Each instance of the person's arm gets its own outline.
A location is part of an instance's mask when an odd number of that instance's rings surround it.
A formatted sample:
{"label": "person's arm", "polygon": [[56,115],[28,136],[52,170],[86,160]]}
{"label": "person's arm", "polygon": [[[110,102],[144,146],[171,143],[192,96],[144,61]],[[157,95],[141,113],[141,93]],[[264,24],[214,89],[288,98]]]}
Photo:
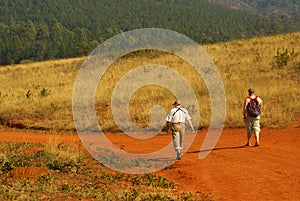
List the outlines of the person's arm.
{"label": "person's arm", "polygon": [[167,116],[165,120],[166,120],[166,132],[169,133],[171,127],[170,127],[173,115],[173,114],[171,109]]}
{"label": "person's arm", "polygon": [[258,97],[258,101],[260,106],[261,113],[262,112],[263,104],[263,103],[262,99]]}
{"label": "person's arm", "polygon": [[168,121],[166,121],[166,132],[169,133],[170,129],[170,124],[172,124]]}
{"label": "person's arm", "polygon": [[243,116],[245,120],[247,117],[247,106],[249,102],[249,98],[247,98],[244,100],[243,111]]}
{"label": "person's arm", "polygon": [[193,132],[195,132],[194,128],[190,119],[187,119],[187,120],[192,131]]}
{"label": "person's arm", "polygon": [[188,121],[190,127],[193,133],[195,131],[191,121],[191,116],[189,114],[187,109],[186,111],[185,107],[183,111],[185,115],[185,120]]}

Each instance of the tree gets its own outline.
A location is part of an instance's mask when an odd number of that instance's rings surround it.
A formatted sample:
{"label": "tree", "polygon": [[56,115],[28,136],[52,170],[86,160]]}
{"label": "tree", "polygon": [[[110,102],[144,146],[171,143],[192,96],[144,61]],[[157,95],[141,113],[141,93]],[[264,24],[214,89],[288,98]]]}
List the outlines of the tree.
{"label": "tree", "polygon": [[5,24],[1,23],[0,24],[0,64],[8,64],[10,63],[8,58],[7,57],[8,55],[7,51],[10,40],[9,42],[9,35],[10,33],[9,26]]}
{"label": "tree", "polygon": [[51,44],[49,43],[48,42],[50,37],[50,33],[47,24],[43,24],[45,23],[37,25],[37,29],[36,40],[34,49],[35,53],[35,58],[37,61],[46,60],[44,59],[49,59],[47,54],[48,48],[48,44]]}
{"label": "tree", "polygon": [[62,31],[63,33],[63,28],[60,22],[55,18],[53,18],[50,24],[50,28],[49,26],[50,32],[50,40],[48,44],[49,49],[48,52],[48,59],[59,58],[61,58],[60,54],[59,56],[59,51],[63,48],[62,46],[63,36]]}
{"label": "tree", "polygon": [[88,54],[90,51],[90,46],[88,42],[88,38],[87,37],[85,28],[77,28],[75,32],[74,43],[76,47],[76,50],[75,54],[79,56],[83,56]]}

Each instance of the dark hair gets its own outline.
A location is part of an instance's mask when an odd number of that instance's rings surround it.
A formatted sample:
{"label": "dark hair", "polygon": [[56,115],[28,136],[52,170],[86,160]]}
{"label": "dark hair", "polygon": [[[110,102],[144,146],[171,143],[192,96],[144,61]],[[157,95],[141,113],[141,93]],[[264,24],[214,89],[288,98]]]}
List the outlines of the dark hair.
{"label": "dark hair", "polygon": [[254,89],[253,88],[249,88],[248,91],[250,93],[254,93]]}

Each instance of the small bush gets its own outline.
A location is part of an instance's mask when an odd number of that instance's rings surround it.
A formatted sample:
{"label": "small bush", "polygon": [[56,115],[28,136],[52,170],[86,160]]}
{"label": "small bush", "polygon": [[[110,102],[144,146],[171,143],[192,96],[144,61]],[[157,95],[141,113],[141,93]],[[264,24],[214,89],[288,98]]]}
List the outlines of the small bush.
{"label": "small bush", "polygon": [[28,64],[36,62],[35,61],[27,59],[24,59],[20,61],[20,64]]}
{"label": "small bush", "polygon": [[295,53],[294,48],[291,50],[287,49],[283,50],[283,48],[281,51],[281,48],[278,48],[275,56],[274,57],[275,62],[274,60],[274,62],[276,66],[276,67],[280,68],[284,68],[283,67],[288,65],[289,61],[293,59],[294,58],[296,54]]}
{"label": "small bush", "polygon": [[40,96],[43,97],[45,97],[49,95],[50,93],[48,89],[43,87],[40,92]]}
{"label": "small bush", "polygon": [[15,167],[12,161],[5,161],[7,162],[0,161],[0,174],[6,173],[7,172],[15,168]]}
{"label": "small bush", "polygon": [[0,174],[2,174],[11,170],[15,168],[16,167],[29,167],[31,164],[34,158],[34,156],[30,155],[28,152],[28,145],[24,143],[9,143],[7,144],[3,144],[3,149],[6,150],[2,153],[0,153]]}
{"label": "small bush", "polygon": [[57,170],[61,172],[68,173],[77,173],[80,167],[80,162],[68,161],[64,162],[64,161],[53,160],[48,162],[47,165],[48,168],[53,170]]}
{"label": "small bush", "polygon": [[47,173],[45,174],[44,174],[39,177],[38,176],[38,180],[39,184],[43,184],[43,185],[47,184],[51,184],[52,183],[54,178],[51,174]]}

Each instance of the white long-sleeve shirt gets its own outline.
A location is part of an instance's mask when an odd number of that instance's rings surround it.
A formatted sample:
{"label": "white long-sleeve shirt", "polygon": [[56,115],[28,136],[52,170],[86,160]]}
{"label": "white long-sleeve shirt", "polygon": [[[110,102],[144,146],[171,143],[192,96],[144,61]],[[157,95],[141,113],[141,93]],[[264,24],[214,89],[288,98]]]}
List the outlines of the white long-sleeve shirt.
{"label": "white long-sleeve shirt", "polygon": [[175,108],[171,109],[168,115],[167,114],[166,120],[167,122],[176,123],[185,123],[186,120],[190,120],[191,118],[186,109],[180,106],[176,106]]}

